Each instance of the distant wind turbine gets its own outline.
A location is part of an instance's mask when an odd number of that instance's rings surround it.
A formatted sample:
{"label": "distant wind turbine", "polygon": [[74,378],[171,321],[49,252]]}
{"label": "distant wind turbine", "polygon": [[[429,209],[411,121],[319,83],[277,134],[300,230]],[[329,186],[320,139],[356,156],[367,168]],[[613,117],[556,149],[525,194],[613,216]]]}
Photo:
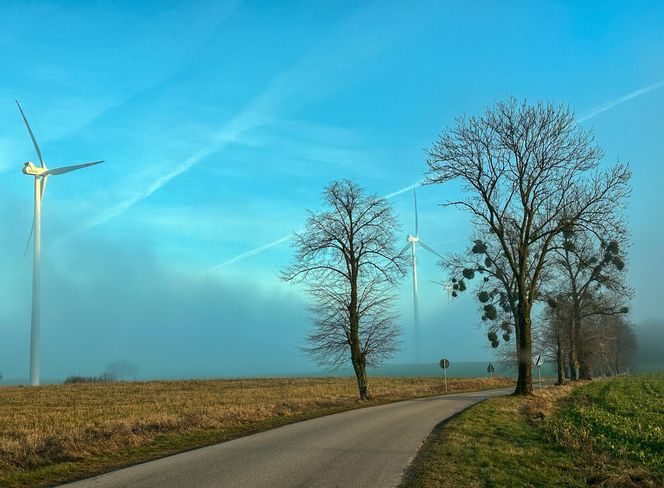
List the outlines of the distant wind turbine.
{"label": "distant wind turbine", "polygon": [[409,247],[411,248],[412,262],[413,292],[414,318],[415,350],[415,359],[418,364],[420,360],[419,341],[419,297],[417,271],[416,248],[418,244],[428,251],[440,258],[443,259],[441,255],[419,239],[419,229],[417,205],[416,190],[413,189],[415,220],[415,235],[408,235],[407,240],[409,243],[403,248],[402,253],[406,251]]}
{"label": "distant wind turbine", "polygon": [[30,136],[38,157],[40,168],[31,162],[25,162],[22,172],[27,175],[34,176],[34,219],[27,246],[34,235],[33,256],[32,310],[31,323],[30,350],[30,385],[37,386],[40,382],[40,268],[41,246],[41,205],[48,177],[66,173],[104,162],[97,161],[52,169],[47,168],[34,135],[25,115],[18,101],[15,100]]}

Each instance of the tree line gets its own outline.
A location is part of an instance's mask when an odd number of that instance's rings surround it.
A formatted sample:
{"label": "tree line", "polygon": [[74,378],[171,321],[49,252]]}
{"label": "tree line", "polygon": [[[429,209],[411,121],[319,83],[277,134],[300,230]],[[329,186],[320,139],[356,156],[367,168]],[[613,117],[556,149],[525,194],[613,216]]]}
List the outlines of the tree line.
{"label": "tree line", "polygon": [[[474,231],[466,251],[449,255],[440,263],[450,276],[453,297],[473,292],[492,347],[509,344],[518,369],[516,394],[532,393],[532,347],[545,348],[557,360],[559,380],[589,378],[592,374],[622,372],[634,347],[634,337],[625,318],[633,291],[624,283],[629,236],[623,212],[630,193],[630,169],[625,163],[607,165],[591,131],[580,126],[568,106],[545,103],[528,104],[512,98],[489,107],[480,115],[459,118],[427,150],[426,184],[439,186],[455,180],[461,184],[463,198],[441,203],[467,212]],[[398,349],[399,329],[394,308],[396,285],[407,270],[405,255],[396,248],[398,225],[389,202],[344,179],[329,185],[324,191],[325,211],[310,213],[304,231],[294,235],[295,259],[282,273],[285,280],[302,282],[311,296],[315,325],[306,350],[321,364],[353,364],[361,400],[369,397],[366,367],[388,358]]]}

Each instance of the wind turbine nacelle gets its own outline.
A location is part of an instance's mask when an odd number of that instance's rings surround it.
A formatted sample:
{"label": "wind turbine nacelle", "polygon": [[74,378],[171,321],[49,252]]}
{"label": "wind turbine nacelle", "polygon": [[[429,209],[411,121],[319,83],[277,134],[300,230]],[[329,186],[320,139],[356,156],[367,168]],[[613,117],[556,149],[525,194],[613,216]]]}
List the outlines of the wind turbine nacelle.
{"label": "wind turbine nacelle", "polygon": [[45,169],[47,168],[40,168],[36,166],[31,162],[26,162],[23,167],[22,172],[27,175],[29,175],[38,176],[48,170]]}
{"label": "wind turbine nacelle", "polygon": [[419,240],[420,239],[416,236],[408,235],[407,240],[407,241],[412,243],[413,242],[418,242]]}

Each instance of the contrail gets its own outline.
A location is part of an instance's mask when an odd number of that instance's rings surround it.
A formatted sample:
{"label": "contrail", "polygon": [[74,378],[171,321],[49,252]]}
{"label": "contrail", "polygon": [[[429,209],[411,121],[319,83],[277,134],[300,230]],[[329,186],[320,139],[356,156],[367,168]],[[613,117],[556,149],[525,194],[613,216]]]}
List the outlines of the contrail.
{"label": "contrail", "polygon": [[63,243],[74,235],[81,233],[106,222],[123,213],[140,201],[150,196],[165,185],[172,179],[186,171],[206,157],[220,149],[221,145],[216,146],[210,146],[196,153],[183,162],[154,181],[148,187],[106,210],[97,217],[78,228],[75,233],[68,236],[57,244]]}
{"label": "contrail", "polygon": [[387,199],[389,199],[416,188],[420,186],[424,183],[424,180],[421,180],[417,182],[401,189],[383,196],[382,198]]}
{"label": "contrail", "polygon": [[[271,242],[237,255],[220,264],[214,266],[204,271],[203,274],[212,273],[246,258],[254,256],[288,241],[291,237],[291,233],[272,242]],[[424,180],[422,180],[385,195],[380,198],[389,199],[406,192],[414,189],[422,185]]]}
{"label": "contrail", "polygon": [[[606,111],[610,110],[619,105],[635,98],[653,91],[664,86],[664,80],[659,82],[642,88],[616,99],[611,100],[588,110],[577,119],[579,123],[589,120]],[[272,242],[240,254],[220,264],[208,269],[203,273],[208,273],[216,271],[246,258],[251,257],[286,242],[290,236],[284,236]],[[389,199],[423,185],[424,180],[419,181],[401,189],[386,195],[383,198]]]}
{"label": "contrail", "polygon": [[279,245],[289,240],[291,236],[287,235],[270,243],[261,246],[248,251],[242,253],[220,264],[206,270],[202,274],[210,273],[235,263],[246,258],[259,254],[271,248]]}
{"label": "contrail", "polygon": [[[144,190],[139,191],[113,206],[91,221],[80,227],[75,233],[79,233],[105,223],[120,215],[140,201],[149,197],[173,179],[211,155],[250,131],[269,123],[269,119],[274,117],[280,106],[293,99],[301,99],[301,88],[326,77],[330,74],[350,67],[364,60],[372,58],[384,50],[388,45],[405,36],[414,29],[421,29],[430,19],[426,14],[428,9],[408,10],[411,22],[403,22],[404,11],[398,1],[388,9],[384,8],[384,3],[375,1],[360,9],[339,23],[334,33],[318,39],[317,43],[308,50],[306,54],[285,71],[277,75],[269,86],[261,93],[237,116],[222,128],[209,146],[191,156],[185,161],[163,175]],[[386,19],[399,19],[399,29],[385,29],[376,31],[373,35],[363,36],[361,45],[356,43],[348,33],[358,32],[368,21],[374,22],[377,16]],[[341,44],[338,39],[346,39]]]}
{"label": "contrail", "polygon": [[580,116],[577,120],[581,123],[593,118],[600,114],[613,108],[623,103],[653,91],[664,86],[664,80],[659,82],[642,88],[616,99],[604,103],[589,110]]}

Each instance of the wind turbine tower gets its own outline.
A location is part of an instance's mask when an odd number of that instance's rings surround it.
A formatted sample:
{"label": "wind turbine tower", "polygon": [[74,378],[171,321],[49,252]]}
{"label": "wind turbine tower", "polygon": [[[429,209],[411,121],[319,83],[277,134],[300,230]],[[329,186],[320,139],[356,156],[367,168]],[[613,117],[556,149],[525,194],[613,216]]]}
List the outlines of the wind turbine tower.
{"label": "wind turbine tower", "polygon": [[31,331],[30,338],[30,385],[37,386],[40,382],[40,271],[41,249],[41,206],[48,177],[66,173],[104,162],[97,161],[52,169],[47,168],[32,130],[18,101],[15,101],[19,110],[29,134],[36,152],[40,164],[39,168],[31,162],[25,162],[22,171],[25,175],[34,176],[34,217],[33,224],[28,241],[28,246],[32,237],[34,237],[33,246],[33,266],[32,299]]}
{"label": "wind turbine tower", "polygon": [[413,195],[415,219],[415,234],[406,236],[408,243],[401,252],[405,252],[410,246],[412,259],[413,303],[414,319],[415,362],[420,363],[420,335],[419,312],[419,292],[417,272],[417,260],[416,253],[417,245],[421,246],[428,251],[442,259],[443,257],[419,238],[419,229],[417,205],[416,190],[413,188]]}

